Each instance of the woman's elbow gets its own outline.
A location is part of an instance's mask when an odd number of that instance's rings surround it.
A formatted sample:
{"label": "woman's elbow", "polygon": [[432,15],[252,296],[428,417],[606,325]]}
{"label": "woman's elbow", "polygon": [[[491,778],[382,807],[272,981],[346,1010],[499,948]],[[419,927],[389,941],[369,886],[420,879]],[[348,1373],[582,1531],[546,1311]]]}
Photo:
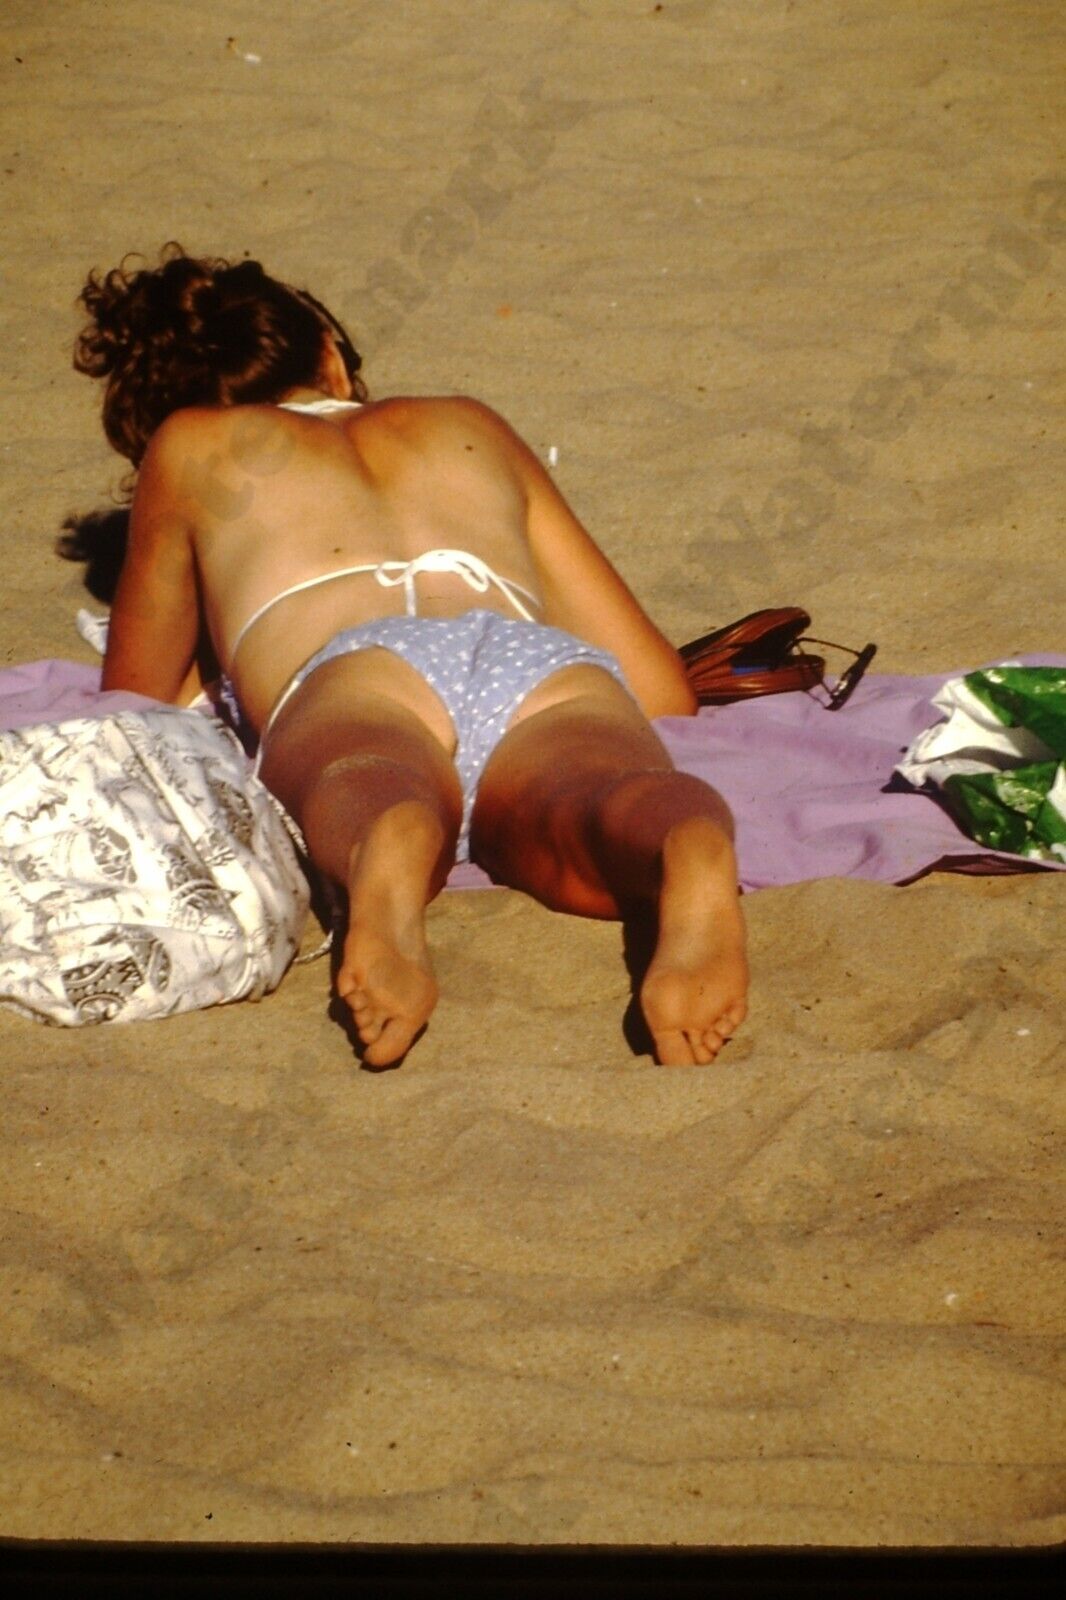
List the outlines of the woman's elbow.
{"label": "woman's elbow", "polygon": [[658,677],[654,683],[647,685],[644,695],[639,697],[646,715],[650,718],[669,716],[694,716],[699,708],[698,698],[680,663],[678,672]]}
{"label": "woman's elbow", "polygon": [[690,685],[686,682],[685,686],[677,686],[669,698],[653,715],[659,716],[693,716],[698,712],[699,706],[698,700]]}

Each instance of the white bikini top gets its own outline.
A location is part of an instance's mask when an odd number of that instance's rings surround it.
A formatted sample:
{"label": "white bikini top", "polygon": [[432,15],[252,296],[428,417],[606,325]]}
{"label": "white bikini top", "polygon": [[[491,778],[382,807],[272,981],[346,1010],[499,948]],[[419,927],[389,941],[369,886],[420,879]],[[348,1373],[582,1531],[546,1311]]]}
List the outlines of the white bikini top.
{"label": "white bikini top", "polygon": [[[536,595],[518,583],[500,576],[480,557],[463,549],[435,548],[407,561],[395,559],[361,564],[325,573],[289,586],[257,608],[238,630],[231,647],[231,663],[251,628],[278,603],[296,594],[343,577],[371,572],[382,588],[403,587],[407,616],[418,616],[415,578],[422,572],[448,573],[461,577],[471,590],[484,595],[493,585],[500,591],[524,620],[537,620],[517,596],[522,595],[536,606],[539,602]],[[341,410],[358,408],[359,402],[324,399],[306,403],[283,403],[283,409],[322,415]]]}
{"label": "white bikini top", "polygon": [[346,400],[325,396],[320,399],[308,402],[278,402],[278,408],[315,415],[327,415],[340,411],[362,408],[363,402]]}

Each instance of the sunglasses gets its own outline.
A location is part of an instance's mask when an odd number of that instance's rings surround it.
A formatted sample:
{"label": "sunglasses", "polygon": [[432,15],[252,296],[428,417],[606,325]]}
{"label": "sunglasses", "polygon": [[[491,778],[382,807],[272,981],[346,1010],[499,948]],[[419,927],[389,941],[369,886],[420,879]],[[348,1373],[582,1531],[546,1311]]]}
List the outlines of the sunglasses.
{"label": "sunglasses", "polygon": [[822,702],[829,711],[839,710],[851,696],[876,654],[877,645],[870,641],[859,651],[806,635],[797,638],[796,646],[813,644],[838,651],[853,658],[850,663],[838,677],[831,688],[824,678],[825,667],[824,658],[816,656],[808,658],[819,663],[823,670],[816,687],[824,692],[826,699]]}

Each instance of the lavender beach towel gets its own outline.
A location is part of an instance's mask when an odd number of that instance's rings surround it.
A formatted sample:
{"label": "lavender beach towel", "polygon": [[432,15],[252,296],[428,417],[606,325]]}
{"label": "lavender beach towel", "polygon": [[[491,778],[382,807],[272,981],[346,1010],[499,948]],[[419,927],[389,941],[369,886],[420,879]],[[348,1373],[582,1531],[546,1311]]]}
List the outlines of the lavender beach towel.
{"label": "lavender beach towel", "polygon": [[[903,884],[935,868],[976,872],[1059,870],[981,847],[964,835],[937,801],[893,778],[895,764],[917,734],[941,718],[931,698],[953,673],[919,677],[868,675],[843,710],[830,714],[812,697],[796,692],[702,710],[696,718],[660,718],[655,725],[677,767],[711,782],[726,799],[736,818],[740,879],[745,891],[837,875]],[[0,671],[0,729],[154,705],[138,695],[99,691],[100,668],[59,660],[44,660]],[[450,887],[487,887],[490,880],[471,863],[452,870]],[[1066,656],[1024,657],[1029,665],[1066,665]]]}

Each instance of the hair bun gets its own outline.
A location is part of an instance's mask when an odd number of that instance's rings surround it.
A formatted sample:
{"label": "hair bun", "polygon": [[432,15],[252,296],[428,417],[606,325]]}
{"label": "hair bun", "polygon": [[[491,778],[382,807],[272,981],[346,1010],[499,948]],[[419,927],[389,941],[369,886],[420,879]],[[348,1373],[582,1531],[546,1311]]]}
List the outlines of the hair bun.
{"label": "hair bun", "polygon": [[222,342],[225,310],[217,284],[213,278],[196,286],[188,301],[186,326],[190,340],[208,355],[216,354]]}
{"label": "hair bun", "polygon": [[91,271],[79,299],[89,318],[75,345],[74,362],[78,370],[107,381],[103,420],[108,439],[137,467],[152,433],[170,413],[185,406],[271,403],[296,388],[315,384],[320,372],[324,335],[329,327],[343,340],[344,359],[355,393],[366,396],[358,377],[359,358],[336,319],[308,295],[266,275],[259,261],[188,257],[176,242],[163,246],[158,267],[149,267],[141,257],[125,257],[119,267],[102,276]]}

